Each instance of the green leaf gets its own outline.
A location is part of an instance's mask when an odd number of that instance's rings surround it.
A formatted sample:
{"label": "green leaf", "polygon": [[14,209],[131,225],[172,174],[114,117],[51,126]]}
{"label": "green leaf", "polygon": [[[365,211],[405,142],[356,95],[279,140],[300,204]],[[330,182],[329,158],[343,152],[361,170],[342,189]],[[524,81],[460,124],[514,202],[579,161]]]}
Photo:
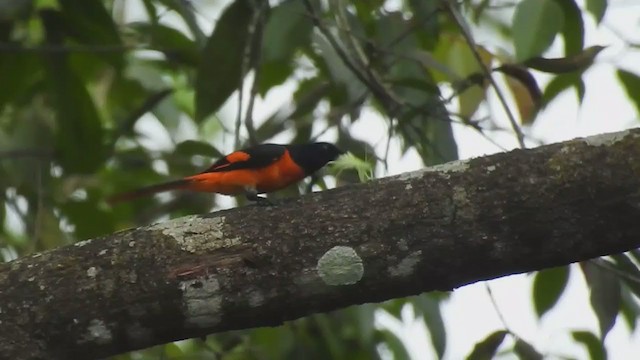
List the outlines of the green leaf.
{"label": "green leaf", "polygon": [[[451,39],[447,47],[447,55],[446,64],[461,78],[466,77],[472,74],[481,73],[481,66],[489,67],[493,59],[493,55],[481,46],[476,47],[475,51],[479,54],[483,61],[483,65],[478,64],[471,50],[462,37],[456,37]],[[480,105],[485,100],[486,94],[486,90],[489,83],[486,81],[482,81],[477,84],[471,86],[459,94],[459,111],[462,116],[470,118],[476,111]]]}
{"label": "green leaf", "polygon": [[212,34],[208,39],[203,50],[196,78],[196,121],[200,122],[218,109],[239,86],[242,79],[242,66],[249,35],[249,28],[253,15],[253,9],[249,0],[237,0],[227,8],[220,17]]}
{"label": "green leaf", "polygon": [[572,336],[575,341],[585,346],[589,354],[591,360],[606,360],[607,356],[606,349],[603,344],[598,338],[597,336],[590,332],[586,331],[573,331]]}
{"label": "green leaf", "polygon": [[604,260],[597,259],[580,263],[580,265],[590,289],[590,302],[599,322],[601,340],[603,341],[615,323],[617,315],[620,309],[621,297],[620,281],[616,275],[610,271],[603,269],[596,264]]}
{"label": "green leaf", "polygon": [[565,53],[567,56],[581,52],[584,46],[584,26],[582,12],[574,0],[554,0],[561,7],[564,17],[564,19],[561,34],[564,39]]}
{"label": "green leaf", "polygon": [[502,72],[507,76],[505,80],[512,94],[520,115],[522,125],[531,125],[535,119],[537,114],[541,107],[542,101],[542,94],[535,78],[528,69],[519,65],[504,64],[494,70]]}
{"label": "green leaf", "polygon": [[543,93],[543,104],[547,105],[548,104],[561,93],[570,88],[575,88],[579,102],[581,103],[584,97],[584,84],[581,77],[581,73],[568,73],[566,74],[562,74],[555,77],[548,83]]}
{"label": "green leaf", "polygon": [[365,160],[359,158],[350,152],[345,153],[332,162],[331,169],[338,177],[342,171],[351,169],[356,171],[361,182],[365,182],[369,180],[373,179],[373,167],[370,163]]}
{"label": "green leaf", "polygon": [[542,270],[536,273],[533,283],[533,297],[535,310],[538,317],[540,318],[557,303],[565,289],[570,275],[569,266],[560,267]]}
{"label": "green leaf", "polygon": [[600,24],[605,14],[608,4],[608,0],[586,0],[586,10],[592,14],[597,24]]}
{"label": "green leaf", "polygon": [[177,0],[156,0],[161,4],[174,11],[182,18],[192,34],[199,45],[204,44],[205,36],[202,30],[198,24],[196,14],[196,10],[193,5],[191,1]]}
{"label": "green leaf", "polygon": [[[107,11],[102,0],[85,0],[81,1],[71,0],[58,0],[64,20],[64,25],[67,33],[82,44],[101,46],[118,46],[122,45],[119,33],[111,15]],[[113,65],[120,69],[123,65],[123,52],[115,52],[102,53],[99,58],[103,58],[109,61]]]}
{"label": "green leaf", "polygon": [[518,356],[522,360],[543,360],[544,356],[537,351],[532,345],[522,339],[518,338],[515,344],[514,351]]}
{"label": "green leaf", "polygon": [[622,286],[621,298],[622,300],[621,309],[621,313],[622,317],[633,334],[637,326],[637,320],[640,315],[640,305],[631,291],[627,286]]}
{"label": "green leaf", "polygon": [[614,259],[613,267],[614,266],[621,272],[627,276],[619,276],[620,280],[624,282],[630,290],[640,298],[640,270],[626,254],[619,254],[610,256]]}
{"label": "green leaf", "polygon": [[42,81],[43,73],[42,67],[36,55],[28,53],[22,53],[18,52],[9,56],[0,56],[0,77],[2,84],[0,87],[0,109],[3,109],[5,104],[12,102],[20,102],[24,101],[22,98],[29,89],[40,81]]}
{"label": "green leaf", "polygon": [[224,155],[218,151],[215,147],[210,144],[206,142],[193,140],[187,140],[180,143],[176,145],[175,153],[184,156],[188,157],[196,155],[204,156],[210,158],[215,159],[220,158]]}
{"label": "green leaf", "polygon": [[74,234],[76,239],[86,239],[104,235],[113,232],[115,229],[112,212],[106,211],[99,208],[98,203],[101,199],[96,196],[92,196],[88,199],[84,200],[71,200],[61,205],[61,209],[65,216],[75,227]]}
{"label": "green leaf", "polygon": [[473,350],[470,355],[465,359],[469,360],[489,360],[493,359],[493,358],[508,332],[503,330],[501,330],[493,333],[488,336],[482,341],[476,344]]}
{"label": "green leaf", "polygon": [[436,1],[413,0],[409,0],[408,5],[414,15],[414,24],[416,24],[415,34],[420,44],[420,48],[431,51],[438,45],[441,31],[438,16],[433,16],[438,13],[440,8],[440,3]]}
{"label": "green leaf", "polygon": [[516,53],[516,59],[521,62],[533,57],[541,55],[552,43],[556,36],[563,26],[562,8],[557,4],[555,0],[523,0],[517,4],[514,16],[512,20],[513,36]]}
{"label": "green leaf", "polygon": [[163,53],[169,61],[173,61],[195,67],[198,65],[199,57],[199,50],[195,42],[189,38],[183,33],[174,28],[159,24],[151,24],[144,22],[129,24],[134,30],[143,35],[148,43],[150,48]]}
{"label": "green leaf", "polygon": [[[70,68],[65,54],[44,54],[43,61],[47,74],[50,96],[53,100],[56,117],[56,144],[58,159],[67,173],[90,173],[101,167],[105,156],[105,147],[103,143],[103,130],[101,120],[92,99],[83,82]],[[59,30],[51,20],[55,17],[55,13],[42,11],[41,15],[45,25],[48,41],[55,44],[59,43],[60,35]]]}
{"label": "green leaf", "polygon": [[596,57],[605,47],[601,46],[591,46],[578,53],[561,58],[552,58],[534,57],[524,62],[523,65],[541,71],[555,74],[559,74],[577,71],[581,72],[593,64]]}
{"label": "green leaf", "polygon": [[264,36],[262,46],[262,68],[259,83],[260,94],[264,94],[272,87],[281,84],[292,74],[293,68],[292,64],[295,53],[298,48],[309,43],[313,27],[312,23],[306,15],[306,10],[302,2],[298,0],[287,0],[272,9],[264,29]]}
{"label": "green leaf", "polygon": [[617,71],[617,75],[621,82],[629,98],[634,104],[638,113],[640,114],[640,76],[631,72],[624,70],[620,69]]}
{"label": "green leaf", "polygon": [[440,308],[440,302],[436,295],[430,293],[417,296],[413,301],[414,308],[419,311],[415,312],[422,314],[423,318],[428,329],[432,344],[439,358],[442,358],[446,349],[446,331]]}

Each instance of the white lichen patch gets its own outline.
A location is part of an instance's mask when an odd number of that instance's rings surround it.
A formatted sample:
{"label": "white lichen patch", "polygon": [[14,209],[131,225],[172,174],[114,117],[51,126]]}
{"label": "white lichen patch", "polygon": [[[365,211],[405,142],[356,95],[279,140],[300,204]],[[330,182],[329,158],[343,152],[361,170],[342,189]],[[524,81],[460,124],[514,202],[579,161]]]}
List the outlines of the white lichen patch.
{"label": "white lichen patch", "polygon": [[458,207],[463,207],[468,206],[469,200],[468,201],[468,196],[466,188],[463,186],[455,186],[453,189],[452,199]]}
{"label": "white lichen patch", "polygon": [[625,137],[630,135],[630,131],[626,130],[624,131],[601,134],[584,138],[582,140],[587,144],[591,146],[607,146],[612,145],[624,139]]}
{"label": "white lichen patch", "polygon": [[90,278],[95,278],[98,272],[98,269],[95,267],[91,267],[87,269],[87,276],[92,277]]}
{"label": "white lichen patch", "polygon": [[91,243],[92,241],[92,239],[90,239],[81,241],[75,243],[74,246],[81,247],[82,247]]}
{"label": "white lichen patch", "polygon": [[411,190],[413,188],[411,184],[407,184],[405,187],[405,190]]}
{"label": "white lichen patch", "polygon": [[108,251],[107,249],[105,249],[101,250],[98,254],[100,256],[104,256]]}
{"label": "white lichen patch", "polygon": [[356,283],[362,279],[364,272],[364,268],[362,260],[353,248],[345,246],[335,246],[329,250],[318,260],[317,267],[317,271],[322,280],[328,285],[336,286],[341,285],[351,285]]}
{"label": "white lichen patch", "polygon": [[107,344],[111,342],[113,337],[112,333],[103,321],[98,319],[92,319],[85,333],[80,340],[80,342],[88,342],[100,344]]}
{"label": "white lichen patch", "polygon": [[419,179],[423,177],[425,173],[440,173],[444,175],[448,175],[452,173],[465,172],[469,167],[469,159],[465,160],[458,160],[449,162],[442,164],[432,166],[416,171],[409,172],[401,174],[398,177],[399,180],[404,181],[415,179]]}
{"label": "white lichen patch", "polygon": [[419,250],[412,253],[405,257],[395,266],[389,267],[389,275],[396,277],[403,277],[408,276],[414,273],[416,267],[419,263],[421,259],[422,252],[423,251]]}
{"label": "white lichen patch", "polygon": [[486,167],[486,171],[489,173],[495,171],[497,167],[495,166],[497,165],[490,165]]}
{"label": "white lichen patch", "polygon": [[130,241],[128,244],[129,247],[133,248],[135,245],[135,241]]}
{"label": "white lichen patch", "polygon": [[187,216],[175,220],[152,225],[148,229],[153,231],[158,230],[164,234],[173,237],[183,250],[193,253],[205,252],[218,249],[225,248],[241,244],[240,237],[231,238],[226,236],[223,231],[225,221],[224,217],[203,218],[198,216]]}
{"label": "white lichen patch", "polygon": [[218,280],[212,276],[198,278],[180,282],[180,288],[183,293],[183,309],[186,321],[186,326],[194,328],[209,328],[218,324],[221,319],[221,314],[222,296],[220,293],[220,285]]}
{"label": "white lichen patch", "polygon": [[406,240],[404,239],[400,239],[398,242],[398,249],[400,249],[402,251],[407,251],[408,249],[408,245]]}
{"label": "white lichen patch", "polygon": [[466,171],[469,167],[469,160],[465,159],[466,160],[458,160],[445,163],[425,168],[424,171],[429,172],[453,173],[462,172]]}

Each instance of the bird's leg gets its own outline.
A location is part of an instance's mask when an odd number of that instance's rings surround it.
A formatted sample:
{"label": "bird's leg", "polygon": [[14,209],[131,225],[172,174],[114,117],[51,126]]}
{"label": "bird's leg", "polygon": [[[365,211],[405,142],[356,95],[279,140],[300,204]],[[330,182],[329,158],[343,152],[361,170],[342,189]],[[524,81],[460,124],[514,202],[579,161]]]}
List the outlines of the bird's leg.
{"label": "bird's leg", "polygon": [[249,188],[245,189],[245,196],[248,200],[253,201],[259,206],[272,206],[275,205],[266,198],[259,196],[258,195],[255,189],[252,189]]}

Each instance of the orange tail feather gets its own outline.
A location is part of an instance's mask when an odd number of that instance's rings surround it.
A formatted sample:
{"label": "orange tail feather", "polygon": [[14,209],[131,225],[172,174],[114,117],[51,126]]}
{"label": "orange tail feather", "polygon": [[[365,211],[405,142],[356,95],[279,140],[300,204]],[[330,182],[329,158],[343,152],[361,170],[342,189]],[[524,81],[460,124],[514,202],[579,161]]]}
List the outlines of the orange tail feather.
{"label": "orange tail feather", "polygon": [[133,200],[142,197],[151,195],[162,192],[173,190],[182,189],[186,189],[192,181],[187,179],[182,179],[173,181],[149,186],[127,192],[117,194],[112,196],[107,199],[107,202],[112,205],[121,202]]}

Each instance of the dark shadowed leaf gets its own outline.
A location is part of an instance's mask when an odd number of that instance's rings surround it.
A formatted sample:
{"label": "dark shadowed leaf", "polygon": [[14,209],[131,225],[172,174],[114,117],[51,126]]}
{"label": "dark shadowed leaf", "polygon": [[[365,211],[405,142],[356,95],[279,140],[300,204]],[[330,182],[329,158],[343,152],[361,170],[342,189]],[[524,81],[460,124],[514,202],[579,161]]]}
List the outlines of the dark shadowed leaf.
{"label": "dark shadowed leaf", "polygon": [[0,77],[2,84],[0,87],[0,109],[4,108],[4,105],[9,102],[22,102],[21,99],[30,88],[43,79],[43,73],[42,68],[36,55],[29,53],[16,53],[9,56],[0,56]]}
{"label": "dark shadowed leaf", "polygon": [[262,355],[266,358],[271,359],[285,359],[291,352],[295,346],[296,342],[296,333],[294,328],[290,325],[285,325],[277,328],[263,328],[255,329],[250,332],[250,344],[256,347],[256,353]]}
{"label": "dark shadowed leaf", "polygon": [[496,71],[502,72],[507,75],[506,80],[508,86],[515,100],[520,116],[522,124],[529,125],[533,123],[542,104],[542,93],[534,76],[524,67],[516,65],[511,65],[507,64],[497,68]]}
{"label": "dark shadowed leaf", "polygon": [[409,0],[408,4],[415,15],[414,20],[415,23],[420,25],[417,29],[416,36],[421,46],[427,50],[432,50],[438,43],[440,32],[440,22],[438,16],[441,3],[434,1],[413,0]]}
{"label": "dark shadowed leaf", "polygon": [[85,200],[71,200],[61,205],[61,208],[65,215],[75,226],[74,236],[78,239],[87,239],[107,234],[115,230],[115,225],[113,219],[113,212],[104,210],[99,208],[98,203],[101,199],[97,196],[93,196]]}
{"label": "dark shadowed leaf", "polygon": [[287,0],[272,9],[266,24],[264,31],[262,59],[262,68],[259,87],[261,95],[265,93],[272,87],[281,84],[290,76],[293,69],[293,61],[296,50],[301,46],[309,43],[312,29],[312,23],[306,15],[306,10],[302,1],[296,0]]}
{"label": "dark shadowed leaf", "polygon": [[555,0],[557,4],[561,7],[564,18],[561,34],[564,39],[565,55],[570,55],[578,53],[582,51],[584,44],[584,25],[582,16],[582,12],[574,0]]}
{"label": "dark shadowed leaf", "polygon": [[638,113],[640,113],[640,76],[634,73],[624,70],[620,69],[617,71],[617,75],[621,82],[629,98],[634,104]]}
{"label": "dark shadowed leaf", "polygon": [[522,360],[542,360],[544,359],[543,355],[538,352],[532,345],[527,342],[523,340],[518,338],[515,344],[514,351],[518,356]]}
{"label": "dark shadowed leaf", "polygon": [[183,33],[174,28],[160,24],[151,24],[144,22],[140,22],[129,25],[143,37],[143,41],[148,42],[150,49],[156,50],[163,53],[169,61],[182,63],[194,67],[198,65],[199,57],[199,50],[195,42],[189,38]]}
{"label": "dark shadowed leaf", "polygon": [[585,90],[585,86],[580,73],[568,73],[554,77],[547,85],[543,93],[543,103],[544,105],[548,104],[560,94],[570,88],[574,88],[579,102],[580,104],[584,98]]}
{"label": "dark shadowed leaf", "polygon": [[215,147],[208,143],[203,141],[189,140],[178,143],[174,151],[182,156],[188,157],[197,155],[204,156],[211,159],[217,159],[223,156]]}
{"label": "dark shadowed leaf", "polygon": [[249,35],[249,28],[253,15],[253,9],[249,0],[235,0],[223,13],[219,19],[212,34],[208,39],[202,53],[196,79],[196,121],[200,122],[218,109],[239,86],[242,74],[242,66]]}
{"label": "dark shadowed leaf", "polygon": [[590,290],[590,303],[599,321],[600,333],[600,337],[603,342],[609,332],[615,323],[620,307],[621,297],[620,282],[616,274],[597,265],[598,261],[605,261],[600,259],[596,259],[580,263],[581,267]]}
{"label": "dark shadowed leaf", "polygon": [[197,19],[196,14],[196,10],[194,7],[194,3],[190,1],[178,0],[158,0],[158,2],[164,5],[168,8],[176,12],[182,18],[197,42],[201,46],[206,39],[206,37],[199,25]]}
{"label": "dark shadowed leaf", "polygon": [[[68,64],[65,54],[54,54],[43,55],[43,60],[46,71],[50,94],[53,101],[56,118],[56,144],[59,162],[68,173],[91,173],[102,166],[104,159],[103,129],[100,117],[92,99],[82,79],[73,72]],[[56,12],[51,11],[47,12],[42,11],[41,15],[46,28],[48,41],[54,44],[58,44],[61,38],[60,31],[55,20],[57,17]]]}
{"label": "dark shadowed leaf", "polygon": [[589,354],[591,360],[607,360],[607,354],[602,342],[598,338],[595,334],[587,331],[573,331],[572,336],[575,341],[585,346]]}
{"label": "dark shadowed leaf", "polygon": [[563,266],[565,267],[560,267],[542,270],[536,273],[533,283],[533,297],[535,310],[538,317],[540,318],[557,303],[565,289],[570,275],[569,266]]}
{"label": "dark shadowed leaf", "polygon": [[[103,1],[97,0],[85,0],[81,1],[69,0],[57,0],[61,8],[67,34],[83,44],[92,45],[98,47],[112,47],[122,46],[118,30],[113,20],[112,16],[108,13]],[[106,59],[113,65],[119,68],[123,65],[123,56],[124,52],[116,51],[110,51],[101,53],[100,58]]]}
{"label": "dark shadowed leaf", "polygon": [[563,26],[563,21],[562,8],[557,4],[555,0],[523,0],[517,4],[512,22],[513,30],[513,37],[516,53],[516,59],[520,62],[539,55],[543,53],[551,44],[556,36]]}
{"label": "dark shadowed leaf", "polygon": [[493,333],[488,336],[482,341],[476,344],[470,355],[465,359],[470,360],[489,360],[493,359],[493,358],[508,332],[501,330]]}
{"label": "dark shadowed leaf", "polygon": [[605,47],[601,46],[591,46],[576,54],[561,58],[551,58],[535,57],[528,60],[523,63],[525,66],[548,73],[559,74],[577,71],[583,71],[587,68],[592,65],[595,58]]}
{"label": "dark shadowed leaf", "polygon": [[613,265],[624,275],[620,276],[620,280],[625,283],[630,290],[640,298],[640,270],[626,254],[611,255],[614,261]]}
{"label": "dark shadowed leaf", "polygon": [[586,0],[586,7],[587,11],[591,13],[594,17],[597,24],[601,22],[605,14],[608,4],[608,0]]}
{"label": "dark shadowed leaf", "polygon": [[637,320],[640,316],[640,305],[636,299],[637,297],[633,295],[630,289],[626,285],[621,287],[621,297],[622,301],[621,308],[621,314],[623,319],[631,331],[632,332],[636,331],[637,325]]}

